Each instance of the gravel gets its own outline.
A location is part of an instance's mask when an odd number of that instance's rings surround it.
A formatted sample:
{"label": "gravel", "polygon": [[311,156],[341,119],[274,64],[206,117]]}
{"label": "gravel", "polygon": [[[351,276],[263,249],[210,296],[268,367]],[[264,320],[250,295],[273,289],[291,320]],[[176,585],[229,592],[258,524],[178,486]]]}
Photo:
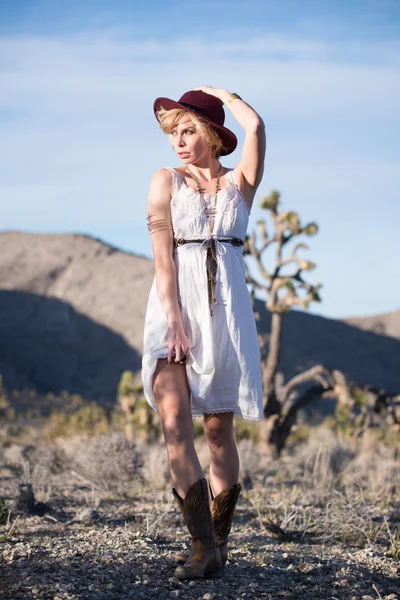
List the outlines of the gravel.
{"label": "gravel", "polygon": [[[181,581],[174,576],[174,553],[182,550],[182,543],[188,536],[182,528],[175,534],[181,517],[170,503],[159,522],[160,528],[153,534],[144,532],[137,520],[129,519],[121,525],[124,513],[127,517],[132,513],[132,503],[141,515],[146,509],[146,501],[130,503],[109,503],[96,511],[96,520],[72,518],[65,522],[59,522],[47,515],[20,517],[11,535],[0,544],[0,556],[2,579],[0,597],[8,600],[32,598],[58,600],[76,600],[147,599],[168,600],[175,597],[189,600],[256,599],[367,600],[379,598],[378,592],[384,600],[400,600],[400,568],[398,562],[385,556],[383,547],[353,549],[338,545],[325,546],[317,544],[284,543],[260,532],[255,521],[243,518],[244,510],[239,511],[240,517],[232,530],[229,559],[222,575],[215,579]],[[159,492],[160,507],[166,492]],[[82,507],[75,507],[77,515],[83,515]]]}

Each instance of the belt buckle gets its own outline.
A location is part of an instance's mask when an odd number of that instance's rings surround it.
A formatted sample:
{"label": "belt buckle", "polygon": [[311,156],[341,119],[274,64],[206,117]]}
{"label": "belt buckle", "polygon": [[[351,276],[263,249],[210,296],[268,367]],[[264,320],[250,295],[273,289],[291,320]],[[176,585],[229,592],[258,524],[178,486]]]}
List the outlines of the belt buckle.
{"label": "belt buckle", "polygon": [[184,239],[182,238],[177,238],[176,241],[176,246],[180,246],[184,245]]}

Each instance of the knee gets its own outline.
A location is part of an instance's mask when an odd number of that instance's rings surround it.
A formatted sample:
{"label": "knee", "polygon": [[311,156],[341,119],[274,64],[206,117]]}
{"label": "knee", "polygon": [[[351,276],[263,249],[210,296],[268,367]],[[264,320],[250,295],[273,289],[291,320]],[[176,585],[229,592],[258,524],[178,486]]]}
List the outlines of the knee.
{"label": "knee", "polygon": [[234,439],[233,433],[233,429],[232,425],[228,424],[219,423],[215,423],[211,425],[206,425],[204,429],[207,442],[211,450],[215,450],[229,442]]}
{"label": "knee", "polygon": [[173,447],[188,443],[193,437],[193,425],[187,422],[178,415],[170,415],[164,417],[162,422],[165,442],[169,448],[173,448]]}

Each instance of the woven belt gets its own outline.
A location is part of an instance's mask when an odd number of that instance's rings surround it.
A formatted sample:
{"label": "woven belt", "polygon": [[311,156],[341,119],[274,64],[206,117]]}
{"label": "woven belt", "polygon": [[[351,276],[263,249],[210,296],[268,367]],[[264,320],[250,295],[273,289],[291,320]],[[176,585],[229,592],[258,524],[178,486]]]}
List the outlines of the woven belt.
{"label": "woven belt", "polygon": [[226,242],[236,246],[243,246],[244,244],[242,239],[235,237],[222,237],[218,238],[210,237],[211,238],[195,239],[174,238],[174,246],[178,247],[188,243],[207,243],[206,264],[208,287],[208,302],[211,316],[214,314],[211,306],[213,300],[216,305],[218,303],[215,297],[215,292],[216,276],[218,264],[217,262],[215,241]]}

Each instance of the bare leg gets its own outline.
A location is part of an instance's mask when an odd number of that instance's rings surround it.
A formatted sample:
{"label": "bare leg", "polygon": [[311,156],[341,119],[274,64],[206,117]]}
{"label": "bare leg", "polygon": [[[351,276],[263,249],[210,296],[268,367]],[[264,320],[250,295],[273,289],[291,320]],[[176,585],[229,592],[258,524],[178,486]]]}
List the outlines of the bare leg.
{"label": "bare leg", "polygon": [[214,496],[218,495],[221,491],[232,487],[238,481],[240,464],[238,451],[235,438],[233,426],[233,412],[228,413],[212,414],[204,414],[204,426],[205,436],[209,446],[210,454],[210,484]]}
{"label": "bare leg", "polygon": [[166,443],[171,476],[175,489],[183,499],[191,485],[196,482],[204,476],[195,448],[193,423],[190,407],[190,389],[188,384],[185,365],[174,363],[168,365],[167,359],[159,359],[153,379],[153,390],[162,423],[164,438]]}

